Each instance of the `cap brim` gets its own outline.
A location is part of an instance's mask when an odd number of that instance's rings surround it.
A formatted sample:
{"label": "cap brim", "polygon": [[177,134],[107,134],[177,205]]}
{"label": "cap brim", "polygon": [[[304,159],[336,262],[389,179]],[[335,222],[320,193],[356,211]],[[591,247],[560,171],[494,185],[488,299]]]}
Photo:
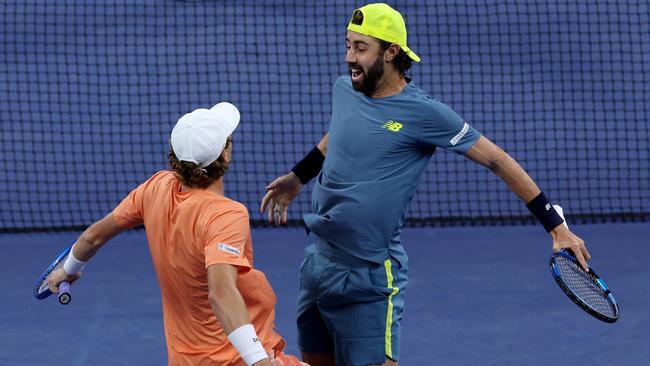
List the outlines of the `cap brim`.
{"label": "cap brim", "polygon": [[420,57],[416,54],[409,48],[406,46],[404,46],[400,45],[400,46],[408,56],[415,62],[420,62]]}

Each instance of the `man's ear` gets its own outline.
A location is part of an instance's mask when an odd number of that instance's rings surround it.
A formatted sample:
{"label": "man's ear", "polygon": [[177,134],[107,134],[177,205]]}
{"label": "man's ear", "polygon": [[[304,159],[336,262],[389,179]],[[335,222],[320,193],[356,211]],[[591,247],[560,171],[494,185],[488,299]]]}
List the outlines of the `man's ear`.
{"label": "man's ear", "polygon": [[392,62],[398,54],[401,48],[398,44],[391,44],[384,54],[384,58],[386,63]]}

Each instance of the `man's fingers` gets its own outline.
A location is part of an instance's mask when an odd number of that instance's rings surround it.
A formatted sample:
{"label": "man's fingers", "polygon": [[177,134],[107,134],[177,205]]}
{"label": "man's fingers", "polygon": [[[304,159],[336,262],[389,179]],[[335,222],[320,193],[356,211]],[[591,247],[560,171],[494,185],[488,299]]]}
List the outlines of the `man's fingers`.
{"label": "man's fingers", "polygon": [[268,212],[267,214],[268,220],[270,223],[274,223],[275,205],[276,207],[276,205],[273,199],[270,199],[268,207]]}
{"label": "man's fingers", "polygon": [[277,178],[265,187],[266,190],[273,190],[277,188],[280,184],[281,183],[282,177],[279,177]]}
{"label": "man's fingers", "polygon": [[585,271],[588,272],[589,270],[589,268],[586,261],[584,256],[579,247],[578,250],[574,250],[574,255],[575,253],[576,258]]}
{"label": "man's fingers", "polygon": [[260,209],[260,213],[263,213],[266,209],[271,200],[274,193],[274,191],[273,190],[269,190],[265,195],[261,203]]}
{"label": "man's fingers", "polygon": [[582,245],[581,248],[581,249],[586,260],[591,260],[591,256],[586,246]]}
{"label": "man's fingers", "polygon": [[275,225],[282,224],[283,222],[283,211],[286,210],[284,205],[281,205],[276,202],[275,206],[273,208],[273,215],[274,223]]}
{"label": "man's fingers", "polygon": [[58,293],[58,286],[54,286],[53,284],[49,282],[49,278],[48,280],[48,286],[49,290],[53,293]]}

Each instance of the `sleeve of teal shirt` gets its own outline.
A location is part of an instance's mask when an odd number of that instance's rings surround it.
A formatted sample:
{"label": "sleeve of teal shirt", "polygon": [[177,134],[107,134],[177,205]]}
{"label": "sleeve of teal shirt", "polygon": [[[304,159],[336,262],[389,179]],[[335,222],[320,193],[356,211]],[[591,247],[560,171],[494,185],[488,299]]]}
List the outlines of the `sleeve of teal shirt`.
{"label": "sleeve of teal shirt", "polygon": [[422,139],[423,137],[425,143],[437,146],[446,149],[451,150],[459,154],[463,154],[469,150],[479,138],[481,134],[462,119],[455,111],[445,104],[439,101],[434,100],[430,100],[425,112]]}

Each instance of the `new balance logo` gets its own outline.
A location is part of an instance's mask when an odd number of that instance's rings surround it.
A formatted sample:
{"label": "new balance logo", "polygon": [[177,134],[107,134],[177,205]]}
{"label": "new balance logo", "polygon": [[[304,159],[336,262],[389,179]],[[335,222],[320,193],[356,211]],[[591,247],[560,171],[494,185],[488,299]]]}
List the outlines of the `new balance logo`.
{"label": "new balance logo", "polygon": [[382,125],[383,128],[389,130],[393,132],[398,132],[403,128],[403,124],[399,122],[393,120],[389,120]]}

